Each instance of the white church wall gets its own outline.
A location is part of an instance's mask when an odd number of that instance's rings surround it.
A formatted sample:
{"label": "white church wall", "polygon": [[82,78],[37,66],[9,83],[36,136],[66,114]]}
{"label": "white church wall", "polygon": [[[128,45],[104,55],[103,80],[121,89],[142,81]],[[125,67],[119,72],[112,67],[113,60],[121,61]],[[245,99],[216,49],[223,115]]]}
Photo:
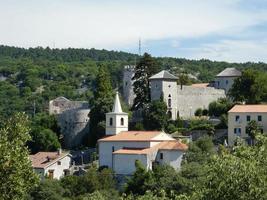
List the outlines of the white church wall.
{"label": "white church wall", "polygon": [[138,160],[142,163],[143,166],[147,166],[147,155],[145,154],[114,154],[113,157],[114,161],[113,166],[113,170],[114,170],[116,174],[125,175],[130,175],[134,173],[136,169],[135,167],[135,163],[137,159]]}
{"label": "white church wall", "polygon": [[[172,166],[175,170],[180,169],[183,156],[184,153],[182,151],[176,150],[159,150],[158,155],[157,153],[156,161],[160,163],[158,164],[164,164]],[[163,156],[163,159],[161,159],[160,154],[164,155]]]}
{"label": "white church wall", "polygon": [[150,146],[150,142],[140,142],[132,141],[134,142],[122,141],[118,142],[114,141],[115,142],[109,141],[111,142],[105,142],[101,141],[98,143],[99,147],[99,165],[102,166],[107,166],[110,168],[112,168],[112,154],[113,150],[116,151],[118,150],[126,147],[131,148],[149,148]]}

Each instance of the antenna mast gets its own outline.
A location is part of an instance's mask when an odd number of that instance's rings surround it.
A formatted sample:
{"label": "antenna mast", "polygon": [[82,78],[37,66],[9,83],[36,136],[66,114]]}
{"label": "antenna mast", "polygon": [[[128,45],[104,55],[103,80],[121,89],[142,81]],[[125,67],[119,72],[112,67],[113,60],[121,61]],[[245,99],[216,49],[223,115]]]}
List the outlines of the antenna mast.
{"label": "antenna mast", "polygon": [[141,56],[141,36],[139,39],[139,56]]}

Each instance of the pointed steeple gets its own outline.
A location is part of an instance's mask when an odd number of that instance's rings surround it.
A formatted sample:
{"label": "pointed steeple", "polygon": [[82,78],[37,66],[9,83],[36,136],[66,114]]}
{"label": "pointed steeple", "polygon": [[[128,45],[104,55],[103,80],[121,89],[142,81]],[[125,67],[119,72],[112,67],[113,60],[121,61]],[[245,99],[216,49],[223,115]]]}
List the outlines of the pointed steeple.
{"label": "pointed steeple", "polygon": [[115,98],[112,112],[115,113],[122,113],[121,102],[120,104],[119,94],[117,90]]}
{"label": "pointed steeple", "polygon": [[106,113],[106,135],[115,135],[123,131],[128,131],[128,113],[123,112],[122,109],[120,101],[118,92],[116,92],[116,94],[115,98],[112,112]]}

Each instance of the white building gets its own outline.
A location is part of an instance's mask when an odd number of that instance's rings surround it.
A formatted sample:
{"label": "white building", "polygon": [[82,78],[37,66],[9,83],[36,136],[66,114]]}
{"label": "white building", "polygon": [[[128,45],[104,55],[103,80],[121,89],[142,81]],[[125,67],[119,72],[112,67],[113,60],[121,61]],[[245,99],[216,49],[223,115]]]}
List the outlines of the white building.
{"label": "white building", "polygon": [[85,135],[89,133],[89,113],[90,111],[88,102],[84,101],[72,101],[64,97],[59,97],[49,102],[49,114],[53,114],[56,115],[58,123],[60,127],[61,133],[63,134],[64,138],[64,147],[67,148],[73,148],[78,146],[81,145]]}
{"label": "white building", "polygon": [[181,86],[177,84],[178,78],[167,71],[164,70],[149,78],[150,84],[151,100],[159,100],[162,94],[163,98],[167,105],[168,109],[168,113],[170,117],[174,120],[179,117],[184,118],[189,118],[193,117],[195,112],[198,108],[207,109],[210,103],[219,99],[220,98],[225,98],[225,91],[221,89],[216,89],[213,87],[209,87],[208,84],[194,84],[190,86]]}
{"label": "white building", "polygon": [[267,132],[267,105],[235,105],[233,108],[228,111],[228,141],[229,145],[233,145],[237,137],[240,137],[246,140],[250,139],[249,138],[248,134],[246,132],[248,123],[253,120],[257,122],[260,127],[261,125],[261,132]]}
{"label": "white building", "polygon": [[216,76],[214,83],[214,87],[218,89],[224,89],[227,95],[234,82],[234,80],[242,75],[242,73],[238,70],[234,68],[227,68],[218,74]]}
{"label": "white building", "polygon": [[99,166],[106,166],[114,170],[115,174],[126,175],[131,175],[135,170],[135,161],[138,160],[148,169],[152,169],[153,164],[166,164],[170,165],[176,169],[180,168],[181,163],[184,152],[188,148],[187,145],[180,142],[174,139],[165,133],[160,131],[128,131],[128,117],[127,113],[122,112],[120,101],[117,92],[112,112],[106,114],[106,137],[98,140],[99,152]]}
{"label": "white building", "polygon": [[71,157],[69,153],[63,153],[59,150],[58,152],[39,152],[33,155],[30,155],[30,159],[32,163],[32,166],[35,172],[39,175],[42,180],[46,177],[53,179],[59,179],[64,176],[69,174],[70,173],[71,161]]}

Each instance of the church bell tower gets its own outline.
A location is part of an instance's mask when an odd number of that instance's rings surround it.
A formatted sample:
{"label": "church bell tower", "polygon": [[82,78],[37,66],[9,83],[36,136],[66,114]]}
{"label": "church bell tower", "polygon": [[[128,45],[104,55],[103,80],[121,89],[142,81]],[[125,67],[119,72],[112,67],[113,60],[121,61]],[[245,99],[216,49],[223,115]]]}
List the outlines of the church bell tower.
{"label": "church bell tower", "polygon": [[128,131],[128,113],[123,112],[122,110],[118,92],[116,92],[116,94],[115,98],[112,112],[106,113],[106,130],[105,134],[108,135],[115,135],[123,131]]}

